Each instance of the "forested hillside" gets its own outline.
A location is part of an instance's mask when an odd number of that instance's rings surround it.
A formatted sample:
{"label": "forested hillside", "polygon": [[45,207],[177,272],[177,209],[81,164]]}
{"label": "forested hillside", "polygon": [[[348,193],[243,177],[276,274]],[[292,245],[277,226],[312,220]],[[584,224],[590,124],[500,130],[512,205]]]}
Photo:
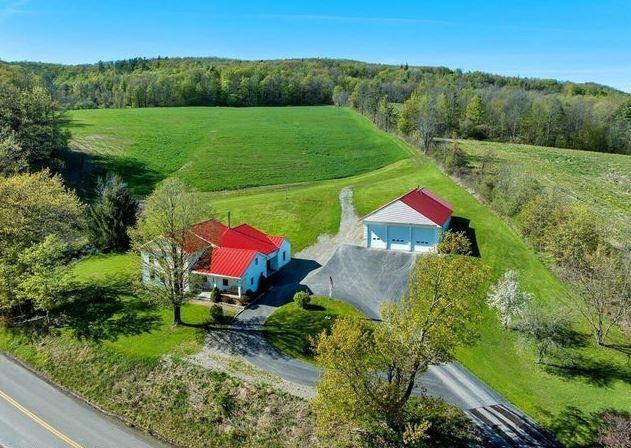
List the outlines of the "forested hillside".
{"label": "forested hillside", "polygon": [[267,61],[242,61],[213,58],[137,58],[128,60],[71,66],[39,63],[0,63],[0,82],[3,78],[22,88],[38,84],[46,88],[61,106],[68,109],[91,108],[175,106],[269,106],[335,104],[352,106],[388,130],[398,128],[404,134],[418,133],[423,139],[444,136],[496,140],[608,152],[631,153],[631,99],[629,95],[606,86],[493,75],[479,72],[467,73],[442,67],[418,67],[371,64],[348,60],[306,59]]}

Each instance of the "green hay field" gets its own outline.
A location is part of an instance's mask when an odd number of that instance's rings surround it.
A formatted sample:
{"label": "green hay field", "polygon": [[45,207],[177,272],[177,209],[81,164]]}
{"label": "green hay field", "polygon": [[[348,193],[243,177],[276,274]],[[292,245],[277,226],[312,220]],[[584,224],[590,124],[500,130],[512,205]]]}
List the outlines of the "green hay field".
{"label": "green hay field", "polygon": [[611,239],[620,243],[631,241],[631,166],[631,157],[624,155],[515,144],[473,141],[460,141],[462,146],[470,157],[473,164],[479,164],[482,157],[489,153],[495,163],[508,163],[545,185],[553,188],[583,205],[607,223],[607,230]]}
{"label": "green hay field", "polygon": [[392,136],[375,132],[367,120],[347,109],[330,107],[242,108],[220,108],[184,107],[169,108],[82,110],[69,112],[69,127],[73,136],[72,147],[83,151],[96,158],[102,167],[115,171],[124,176],[136,194],[148,194],[158,181],[173,175],[200,191],[232,190],[248,187],[340,178],[373,170],[392,163],[405,157],[405,152],[392,143]]}

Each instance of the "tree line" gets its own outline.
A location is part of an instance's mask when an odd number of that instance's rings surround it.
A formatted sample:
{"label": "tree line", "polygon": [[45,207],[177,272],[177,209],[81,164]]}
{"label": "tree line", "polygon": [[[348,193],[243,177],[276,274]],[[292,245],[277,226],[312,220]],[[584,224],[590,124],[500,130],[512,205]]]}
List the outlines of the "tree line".
{"label": "tree line", "polygon": [[307,59],[264,61],[243,61],[212,58],[136,58],[127,60],[72,66],[38,63],[0,64],[0,79],[8,72],[16,87],[38,85],[46,89],[63,108],[153,107],[172,106],[274,106],[335,104],[351,106],[387,130],[395,129],[406,135],[417,136],[428,145],[436,137],[457,135],[466,138],[487,139],[607,152],[631,153],[631,96],[608,87],[590,83],[581,84],[551,80],[511,77],[437,67],[394,66],[345,60]]}

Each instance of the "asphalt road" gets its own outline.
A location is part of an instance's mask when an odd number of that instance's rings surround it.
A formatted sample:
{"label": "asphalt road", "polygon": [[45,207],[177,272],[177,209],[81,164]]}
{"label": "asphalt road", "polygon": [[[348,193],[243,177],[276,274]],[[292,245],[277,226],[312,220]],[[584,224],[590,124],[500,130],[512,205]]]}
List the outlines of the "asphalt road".
{"label": "asphalt road", "polygon": [[11,448],[154,448],[166,446],[122,424],[54,387],[30,371],[0,353],[0,447]]}

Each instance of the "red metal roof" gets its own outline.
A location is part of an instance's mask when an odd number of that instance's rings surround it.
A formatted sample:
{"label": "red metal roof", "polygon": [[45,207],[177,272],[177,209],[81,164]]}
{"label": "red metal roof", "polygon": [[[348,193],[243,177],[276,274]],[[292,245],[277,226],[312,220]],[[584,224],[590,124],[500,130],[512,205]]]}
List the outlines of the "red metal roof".
{"label": "red metal roof", "polygon": [[223,236],[228,229],[224,224],[216,220],[212,219],[193,225],[190,231],[206,241],[216,246],[220,246]]}
{"label": "red metal roof", "polygon": [[267,255],[277,250],[279,248],[270,239],[267,235],[248,225],[245,224],[232,229],[228,229],[225,233],[220,247],[227,247],[243,249],[255,250]]}
{"label": "red metal roof", "polygon": [[211,275],[215,275],[225,277],[241,278],[248,268],[257,254],[256,250],[241,249],[221,247],[213,249],[210,255],[210,259],[206,258],[202,260],[195,266],[194,271]]}
{"label": "red metal roof", "polygon": [[208,243],[204,240],[192,232],[188,232],[184,237],[183,248],[184,253],[192,253],[197,252],[207,247],[208,247]]}
{"label": "red metal roof", "polygon": [[440,226],[444,225],[452,214],[453,208],[451,204],[425,188],[416,188],[399,198],[399,200],[420,213],[435,223]]}
{"label": "red metal roof", "polygon": [[204,240],[216,247],[222,247],[240,249],[254,250],[267,255],[277,250],[284,239],[283,237],[271,237],[259,230],[247,224],[243,224],[234,228],[229,228],[217,220],[209,220],[194,225],[191,229],[192,232]]}
{"label": "red metal roof", "polygon": [[285,239],[284,237],[280,236],[269,236],[269,239],[273,242],[271,243],[275,244],[279,249]]}

